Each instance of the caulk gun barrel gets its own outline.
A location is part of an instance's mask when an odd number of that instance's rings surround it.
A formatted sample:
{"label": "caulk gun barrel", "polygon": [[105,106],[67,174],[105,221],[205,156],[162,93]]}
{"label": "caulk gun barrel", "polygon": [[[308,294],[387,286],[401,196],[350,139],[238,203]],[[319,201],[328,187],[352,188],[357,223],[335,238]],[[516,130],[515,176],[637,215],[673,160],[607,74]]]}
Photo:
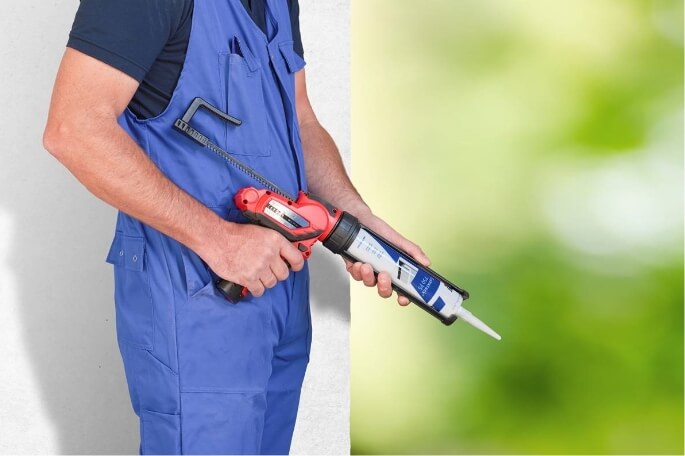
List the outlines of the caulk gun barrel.
{"label": "caulk gun barrel", "polygon": [[499,335],[467,310],[462,307],[462,302],[469,297],[467,292],[448,281],[434,271],[419,264],[408,254],[362,224],[353,216],[344,212],[324,242],[325,246],[334,253],[340,254],[352,260],[370,264],[376,273],[387,272],[391,278],[393,288],[446,325],[450,325],[459,318],[496,339],[500,339]]}

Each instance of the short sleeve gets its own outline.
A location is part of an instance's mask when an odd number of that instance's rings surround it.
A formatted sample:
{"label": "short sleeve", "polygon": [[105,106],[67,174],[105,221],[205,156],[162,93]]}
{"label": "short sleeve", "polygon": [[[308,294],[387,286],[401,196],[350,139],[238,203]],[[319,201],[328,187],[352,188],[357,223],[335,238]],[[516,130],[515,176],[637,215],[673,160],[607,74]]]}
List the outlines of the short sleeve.
{"label": "short sleeve", "polygon": [[301,35],[299,19],[299,0],[290,0],[290,17],[292,33],[294,51],[302,58],[304,58],[304,53]]}
{"label": "short sleeve", "polygon": [[82,0],[75,17],[67,46],[91,56],[129,75],[139,82],[143,80],[167,42],[172,37],[182,20],[186,0]]}

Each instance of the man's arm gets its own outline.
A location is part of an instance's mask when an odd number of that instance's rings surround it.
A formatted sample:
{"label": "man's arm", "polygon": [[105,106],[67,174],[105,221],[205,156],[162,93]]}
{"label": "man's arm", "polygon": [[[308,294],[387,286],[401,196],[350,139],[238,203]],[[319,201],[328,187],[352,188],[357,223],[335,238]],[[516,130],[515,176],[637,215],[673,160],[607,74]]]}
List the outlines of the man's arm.
{"label": "man's arm", "polygon": [[[306,87],[305,70],[300,70],[295,75],[296,108],[305,159],[305,167],[309,187],[313,194],[319,195],[340,208],[356,216],[361,222],[401,248],[411,255],[420,263],[426,266],[430,265],[430,261],[420,247],[403,237],[385,222],[374,215],[355,188],[345,170],[338,150],[332,138],[319,122],[308,98]],[[386,273],[379,274],[377,280],[370,264],[352,263],[346,261],[347,269],[355,280],[361,281],[367,286],[377,286],[379,295],[385,298],[392,296],[391,277]],[[402,305],[406,305],[410,302],[406,297],[398,296],[398,302]]]}
{"label": "man's arm", "polygon": [[139,84],[130,76],[76,50],[67,48],[58,72],[44,136],[44,146],[61,162],[96,196],[115,207],[181,242],[200,255],[220,277],[245,285],[257,297],[288,275],[287,261],[295,271],[303,267],[303,257],[286,239],[276,232],[255,226],[236,224],[224,221],[165,177],[149,158],[118,124],[117,119],[132,98]]}

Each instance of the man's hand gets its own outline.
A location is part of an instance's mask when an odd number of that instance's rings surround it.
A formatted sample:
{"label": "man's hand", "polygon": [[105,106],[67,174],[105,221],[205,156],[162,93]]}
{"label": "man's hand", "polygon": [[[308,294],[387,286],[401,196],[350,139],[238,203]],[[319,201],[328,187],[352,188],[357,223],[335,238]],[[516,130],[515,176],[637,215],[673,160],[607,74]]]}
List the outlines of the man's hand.
{"label": "man's hand", "polygon": [[266,289],[274,287],[278,282],[286,279],[289,274],[289,266],[294,272],[302,269],[304,265],[304,260],[301,253],[279,233],[273,230],[249,224],[237,224],[222,221],[218,227],[210,242],[199,254],[216,274],[225,279],[244,286],[256,297],[262,296]]}
{"label": "man's hand", "polygon": [[[416,261],[425,266],[430,265],[430,261],[419,247],[402,236],[381,219],[373,215],[349,179],[334,141],[318,121],[307,95],[305,70],[300,70],[295,75],[296,108],[305,159],[306,174],[309,185],[309,190],[333,203],[339,208],[353,214],[365,225],[411,255]],[[354,263],[347,262],[347,269],[355,280],[364,282],[368,287],[377,286],[380,297],[389,298],[392,294],[390,274],[382,273],[376,278],[370,264]],[[399,304],[405,306],[410,302],[406,297],[398,296]]]}
{"label": "man's hand", "polygon": [[[392,243],[409,254],[420,264],[427,267],[431,264],[430,260],[419,246],[408,240],[396,231],[389,225],[381,219],[369,212],[359,216],[360,222]],[[389,298],[393,293],[390,275],[386,272],[382,272],[376,277],[372,267],[368,264],[359,262],[355,263],[346,260],[346,268],[354,280],[363,282],[368,287],[377,287],[378,294],[384,298]],[[407,306],[410,302],[408,298],[404,296],[398,295],[398,303],[402,306]]]}

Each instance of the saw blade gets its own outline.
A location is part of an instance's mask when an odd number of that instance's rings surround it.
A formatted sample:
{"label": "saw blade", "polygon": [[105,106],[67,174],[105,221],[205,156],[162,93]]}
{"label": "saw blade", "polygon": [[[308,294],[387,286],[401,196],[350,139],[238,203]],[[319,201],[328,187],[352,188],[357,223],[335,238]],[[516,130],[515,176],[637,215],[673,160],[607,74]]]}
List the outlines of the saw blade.
{"label": "saw blade", "polygon": [[293,201],[297,198],[289,194],[277,185],[249,166],[236,158],[213,142],[206,136],[192,127],[182,119],[177,119],[174,125],[176,128],[208,149],[237,169],[246,175],[262,185],[269,190]]}

